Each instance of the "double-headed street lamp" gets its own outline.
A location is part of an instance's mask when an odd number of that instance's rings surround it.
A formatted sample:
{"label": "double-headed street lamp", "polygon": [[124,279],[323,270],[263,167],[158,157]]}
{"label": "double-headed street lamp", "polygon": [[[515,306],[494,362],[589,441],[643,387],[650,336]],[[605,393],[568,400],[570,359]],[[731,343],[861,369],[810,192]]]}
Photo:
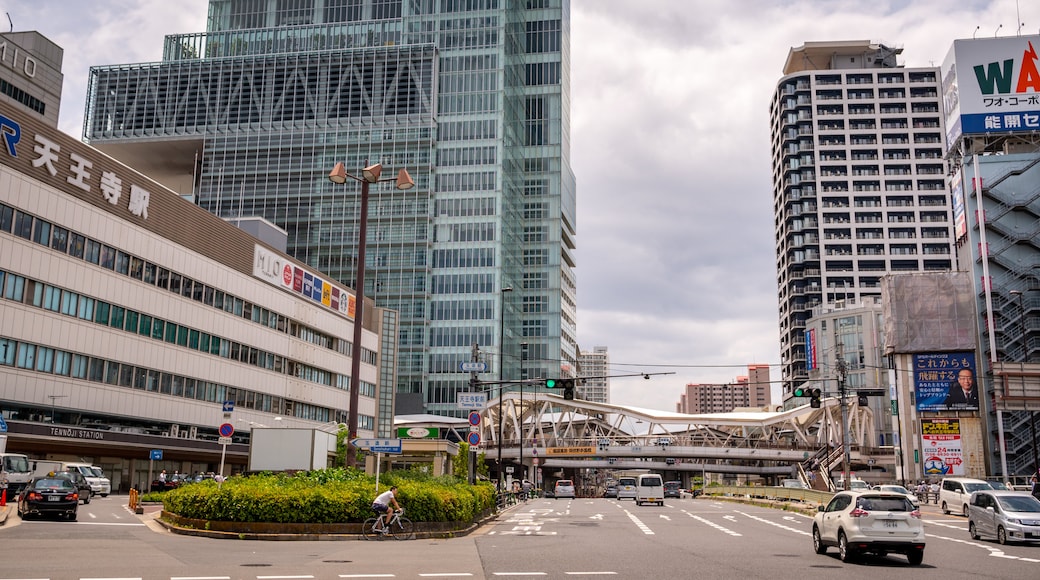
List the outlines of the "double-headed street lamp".
{"label": "double-headed street lamp", "polygon": [[364,287],[369,185],[383,181],[396,180],[396,189],[405,190],[413,188],[415,183],[405,169],[400,169],[396,178],[379,179],[383,167],[379,163],[364,167],[361,178],[347,173],[343,162],[338,162],[328,176],[331,181],[337,184],[343,184],[350,179],[361,183],[360,219],[355,286],[355,305],[353,335],[348,418],[347,456],[346,467],[356,467],[356,451],[350,441],[357,436],[360,381],[360,372]]}
{"label": "double-headed street lamp", "polygon": [[513,291],[513,287],[503,287],[501,290],[500,327],[499,338],[499,379],[500,383],[499,388],[498,416],[499,428],[497,447],[498,470],[498,488],[500,492],[503,490],[503,469],[502,446],[503,430],[502,403],[503,394],[502,389],[504,378],[505,350],[504,336],[505,318],[505,294]]}

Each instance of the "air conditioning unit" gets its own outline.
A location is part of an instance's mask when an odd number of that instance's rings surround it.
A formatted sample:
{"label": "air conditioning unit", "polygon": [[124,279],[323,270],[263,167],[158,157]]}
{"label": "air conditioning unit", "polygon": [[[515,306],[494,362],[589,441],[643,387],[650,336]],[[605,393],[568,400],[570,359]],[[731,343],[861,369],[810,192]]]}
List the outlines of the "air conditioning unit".
{"label": "air conditioning unit", "polygon": [[179,435],[180,429],[178,424],[173,424],[170,426],[169,433],[169,437],[175,438],[179,437]]}
{"label": "air conditioning unit", "polygon": [[190,426],[188,430],[188,438],[191,439],[197,439],[197,427],[195,426]]}

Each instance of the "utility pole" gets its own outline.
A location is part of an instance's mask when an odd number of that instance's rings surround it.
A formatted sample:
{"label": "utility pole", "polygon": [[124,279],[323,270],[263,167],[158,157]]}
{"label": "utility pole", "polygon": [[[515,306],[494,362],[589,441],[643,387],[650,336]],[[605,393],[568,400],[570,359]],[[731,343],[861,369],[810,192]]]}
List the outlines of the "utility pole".
{"label": "utility pole", "polygon": [[842,431],[843,463],[843,474],[842,478],[845,491],[850,489],[850,451],[848,427],[848,410],[846,404],[846,383],[847,369],[846,362],[843,356],[843,350],[839,342],[838,346],[837,367],[840,405],[841,409]]}
{"label": "utility pole", "polygon": [[[472,445],[469,448],[468,476],[469,485],[474,485],[476,482],[476,462],[477,454]],[[470,380],[470,392],[476,392],[479,386],[478,372],[472,370]],[[479,362],[479,347],[478,343],[474,343],[472,349],[472,362]]]}

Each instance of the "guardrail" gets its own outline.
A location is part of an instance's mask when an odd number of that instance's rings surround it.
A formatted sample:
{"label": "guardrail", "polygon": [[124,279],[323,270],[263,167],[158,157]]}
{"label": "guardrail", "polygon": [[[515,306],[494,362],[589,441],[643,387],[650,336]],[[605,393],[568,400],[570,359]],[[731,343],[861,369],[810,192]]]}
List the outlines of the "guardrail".
{"label": "guardrail", "polygon": [[765,499],[798,501],[823,505],[830,501],[834,494],[830,492],[809,489],[763,486],[709,486],[703,490],[703,495],[721,495],[739,497],[761,498]]}

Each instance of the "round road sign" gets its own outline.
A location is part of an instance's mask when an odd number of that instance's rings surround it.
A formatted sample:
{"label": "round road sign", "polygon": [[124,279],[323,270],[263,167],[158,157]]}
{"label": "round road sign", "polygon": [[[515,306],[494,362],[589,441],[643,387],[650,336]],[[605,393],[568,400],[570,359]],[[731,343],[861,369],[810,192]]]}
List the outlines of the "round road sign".
{"label": "round road sign", "polygon": [[479,432],[470,432],[468,435],[468,442],[471,446],[475,446],[480,444],[481,438]]}
{"label": "round road sign", "polygon": [[232,424],[228,423],[222,423],[219,428],[219,432],[220,436],[225,437],[230,437],[234,432],[234,428]]}
{"label": "round road sign", "polygon": [[476,426],[480,424],[480,413],[475,411],[474,411],[469,414],[469,424],[472,426]]}

